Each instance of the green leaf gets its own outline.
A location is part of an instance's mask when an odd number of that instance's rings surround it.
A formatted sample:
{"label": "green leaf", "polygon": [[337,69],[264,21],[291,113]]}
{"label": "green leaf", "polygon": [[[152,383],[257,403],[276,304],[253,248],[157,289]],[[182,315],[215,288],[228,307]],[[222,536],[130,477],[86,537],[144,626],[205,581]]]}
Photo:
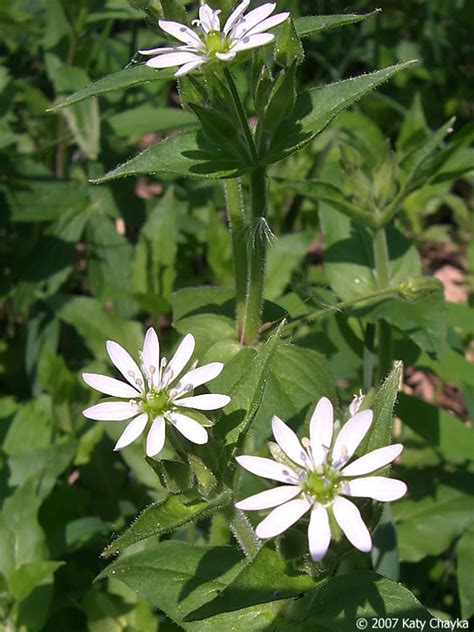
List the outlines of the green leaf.
{"label": "green leaf", "polygon": [[177,252],[177,246],[176,203],[172,189],[168,189],[164,197],[158,200],[143,227],[135,250],[132,271],[132,285],[134,295],[147,310],[153,313],[169,310],[173,287],[176,277],[176,268],[175,263]]}
{"label": "green leaf", "polygon": [[398,582],[400,573],[398,548],[397,543],[397,536],[390,505],[386,502],[380,520],[372,535],[373,547],[371,553],[372,564],[375,571],[381,575]]}
{"label": "green leaf", "polygon": [[300,38],[296,30],[294,21],[290,16],[283,24],[276,39],[274,50],[274,57],[277,64],[284,67],[288,67],[294,62],[297,64],[301,64],[304,58],[304,52]]}
{"label": "green leaf", "polygon": [[413,64],[413,62],[406,62],[371,73],[311,90],[298,96],[295,107],[290,116],[283,121],[276,130],[269,153],[266,158],[267,163],[277,162],[297,151],[313,140],[328,124],[335,116],[396,74]]}
{"label": "green leaf", "polygon": [[163,501],[152,504],[143,511],[126,531],[111,542],[101,554],[105,557],[118,554],[131,545],[149,538],[159,536],[174,530],[183,525],[210,515],[229,503],[231,497],[230,492],[226,490],[210,500],[201,500],[195,493],[171,495]]}
{"label": "green leaf", "polygon": [[474,433],[466,425],[451,414],[426,402],[402,393],[399,398],[397,413],[401,420],[438,450],[450,463],[462,463],[471,460],[474,453]]}
{"label": "green leaf", "polygon": [[471,493],[472,475],[467,476],[465,472],[448,476],[439,483],[436,479],[432,480],[427,479],[428,471],[415,472],[412,481],[407,478],[412,494],[394,504],[392,508],[396,520],[400,561],[417,562],[430,555],[439,556],[474,522],[474,500]]}
{"label": "green leaf", "polygon": [[238,573],[243,563],[241,555],[235,548],[222,546],[216,547],[193,546],[181,541],[175,540],[158,543],[143,552],[132,554],[116,561],[101,573],[100,577],[117,577],[155,607],[163,610],[168,617],[175,621],[182,621],[186,615],[195,610],[218,595]]}
{"label": "green leaf", "polygon": [[114,133],[120,138],[126,138],[129,144],[132,144],[140,139],[144,134],[152,132],[155,133],[188,127],[196,124],[196,119],[194,115],[179,108],[163,107],[155,107],[149,104],[145,104],[129,109],[121,111],[111,116],[107,117],[107,124],[110,125]]}
{"label": "green leaf", "polygon": [[474,525],[467,529],[458,542],[456,547],[457,563],[457,577],[461,607],[461,614],[464,619],[469,619],[474,613],[474,586],[472,580],[474,573]]}
{"label": "green leaf", "polygon": [[399,390],[403,379],[403,366],[402,362],[396,362],[392,370],[382,385],[378,390],[371,405],[374,415],[374,420],[372,425],[358,451],[359,454],[365,454],[373,450],[389,445],[392,440],[392,429],[394,412],[394,408]]}
{"label": "green leaf", "polygon": [[95,299],[83,296],[69,296],[58,294],[46,301],[47,306],[54,312],[59,319],[75,328],[78,333],[84,340],[85,345],[98,357],[106,359],[105,341],[111,339],[118,342],[127,349],[133,356],[141,348],[143,341],[142,325],[134,321],[126,321],[115,314],[110,312]]}
{"label": "green leaf", "polygon": [[10,582],[10,590],[13,597],[20,602],[26,599],[37,585],[41,584],[46,579],[51,580],[54,573],[65,562],[45,561],[47,560],[28,563],[23,565],[16,570],[11,577]]}
{"label": "green leaf", "polygon": [[412,593],[402,585],[372,572],[357,572],[332,578],[319,591],[309,593],[298,603],[291,621],[287,625],[283,624],[275,628],[279,632],[335,632],[352,632],[356,629],[364,629],[355,623],[364,618],[367,622],[367,629],[370,629],[370,621],[381,616],[396,619],[391,629],[400,632],[405,629],[403,621],[415,621],[426,624],[433,619],[432,615],[424,609]]}
{"label": "green leaf", "polygon": [[318,33],[330,29],[359,22],[375,15],[381,11],[380,9],[375,9],[377,10],[364,14],[353,14],[331,15],[309,16],[298,18],[295,21],[296,32],[301,37],[307,37],[315,33]]}
{"label": "green leaf", "polygon": [[241,175],[249,170],[249,165],[243,162],[232,146],[222,145],[214,145],[205,137],[201,131],[195,132],[193,131],[172,136],[148,148],[138,155],[103,176],[91,181],[97,184],[103,183],[120,177],[162,173],[171,173],[179,176],[217,179],[235,177]]}
{"label": "green leaf", "polygon": [[307,574],[297,573],[291,569],[279,553],[269,547],[262,547],[253,559],[246,564],[234,580],[214,599],[188,615],[185,621],[193,621],[205,619],[227,612],[234,612],[250,606],[273,601],[277,599],[285,599],[298,596],[314,587],[316,583],[314,579]]}
{"label": "green leaf", "polygon": [[21,188],[7,187],[6,196],[11,211],[8,219],[13,222],[42,222],[54,220],[58,220],[61,215],[75,216],[85,209],[88,203],[88,198],[86,189],[72,182],[64,182],[53,179],[45,175],[40,181],[31,180],[21,181]]}
{"label": "green leaf", "polygon": [[98,96],[118,90],[122,90],[149,82],[170,79],[174,75],[173,71],[167,69],[161,70],[153,69],[141,64],[129,67],[107,76],[94,82],[88,84],[67,97],[59,100],[50,108],[50,111],[55,111],[69,106],[94,96]]}

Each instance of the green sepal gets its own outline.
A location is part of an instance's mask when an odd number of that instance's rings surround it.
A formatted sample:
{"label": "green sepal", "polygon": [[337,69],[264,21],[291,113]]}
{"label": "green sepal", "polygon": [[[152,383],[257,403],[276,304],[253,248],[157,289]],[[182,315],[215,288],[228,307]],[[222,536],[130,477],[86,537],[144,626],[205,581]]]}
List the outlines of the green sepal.
{"label": "green sepal", "polygon": [[292,111],[296,101],[296,63],[295,60],[286,71],[282,70],[275,82],[268,98],[268,103],[264,111],[264,123],[266,129],[274,129]]}
{"label": "green sepal", "polygon": [[208,466],[197,455],[189,454],[188,459],[190,466],[196,480],[198,491],[202,497],[208,498],[215,489],[216,489],[218,482],[214,474]]}
{"label": "green sepal", "polygon": [[273,79],[270,70],[266,64],[262,64],[258,77],[255,83],[254,100],[255,109],[260,114],[263,112],[267,104],[273,85]]}
{"label": "green sepal", "polygon": [[181,104],[184,109],[192,110],[191,104],[196,104],[203,106],[208,99],[208,95],[204,86],[191,74],[178,78],[177,86]]}
{"label": "green sepal", "polygon": [[187,14],[184,6],[181,0],[160,0],[163,16],[167,20],[171,20],[186,24],[187,20]]}
{"label": "green sepal", "polygon": [[220,145],[227,145],[232,146],[232,151],[242,160],[250,160],[246,147],[242,140],[239,130],[234,121],[221,111],[214,109],[208,109],[195,104],[189,103],[190,107],[198,117],[201,123],[204,135],[213,143]]}
{"label": "green sepal", "polygon": [[276,63],[285,68],[291,66],[294,61],[297,66],[304,61],[304,52],[301,40],[296,30],[293,19],[290,16],[284,23],[276,40],[274,51],[274,58]]}

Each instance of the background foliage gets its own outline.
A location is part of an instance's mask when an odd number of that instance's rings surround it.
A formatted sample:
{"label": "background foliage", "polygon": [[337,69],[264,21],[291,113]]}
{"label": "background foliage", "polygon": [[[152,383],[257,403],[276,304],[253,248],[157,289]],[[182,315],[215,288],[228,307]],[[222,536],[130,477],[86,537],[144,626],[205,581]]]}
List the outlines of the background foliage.
{"label": "background foliage", "polygon": [[[333,122],[313,143],[271,168],[269,223],[277,238],[269,247],[264,321],[302,318],[277,344],[271,337],[261,352],[238,348],[233,327],[231,242],[227,231],[222,184],[213,180],[195,180],[164,174],[116,180],[99,186],[89,183],[156,141],[196,123],[193,112],[181,108],[175,81],[151,81],[148,68],[137,69],[135,87],[110,91],[54,112],[45,111],[61,98],[134,62],[136,50],[156,43],[156,27],[123,0],[12,0],[0,0],[0,97],[1,217],[0,266],[0,377],[2,388],[0,402],[0,615],[7,630],[175,630],[177,620],[186,630],[264,629],[270,619],[277,629],[332,629],[336,620],[344,630],[350,608],[365,617],[378,612],[370,595],[377,594],[390,612],[409,613],[416,603],[398,579],[431,611],[449,618],[474,614],[474,504],[472,499],[474,438],[469,420],[474,408],[472,282],[474,267],[472,196],[474,161],[472,115],[473,42],[468,29],[474,18],[474,6],[467,0],[419,0],[409,3],[382,2],[383,11],[357,24],[313,34],[305,40],[305,61],[298,72],[299,88],[341,79],[417,57],[420,64],[398,75]],[[212,494],[213,512],[167,494],[137,444],[115,455],[111,447],[121,431],[114,425],[86,421],[80,413],[95,397],[78,377],[81,370],[108,371],[104,342],[109,337],[132,351],[140,347],[145,324],[157,326],[165,348],[173,349],[180,333],[194,332],[200,361],[226,358],[230,364],[212,388],[234,388],[236,404],[256,406],[248,448],[265,454],[269,417],[275,413],[303,428],[310,406],[324,393],[347,404],[353,392],[371,387],[367,367],[377,364],[370,332],[381,317],[393,327],[395,358],[404,361],[406,381],[396,407],[395,435],[408,446],[396,474],[409,484],[410,495],[385,513],[376,533],[380,542],[371,559],[353,551],[338,560],[335,578],[318,593],[291,600],[314,585],[287,575],[275,550],[264,546],[244,572],[228,529],[224,497]],[[343,311],[330,306],[376,290],[367,231],[354,222],[354,210],[375,203],[388,209],[395,198],[399,214],[389,233],[392,285],[402,284],[412,275],[438,275],[458,302],[446,302],[440,289],[415,303],[389,299]],[[113,540],[146,505],[162,510],[166,501],[175,527],[177,514],[183,519],[172,540],[164,524],[161,543],[136,536],[140,526],[147,537],[157,534],[154,517],[143,514],[125,541]],[[297,16],[346,12],[347,2],[291,0],[279,2]],[[281,579],[281,585],[255,600],[251,589],[271,568]],[[135,563],[128,567],[121,557],[110,566],[100,557],[129,547]],[[191,584],[197,575],[211,595],[226,587],[226,599],[211,601]],[[350,2],[349,12],[370,12],[374,6],[363,0]],[[248,74],[240,72],[237,81],[251,106]],[[139,571],[142,561],[157,570],[146,585]],[[251,390],[262,376],[269,385],[262,400]],[[251,479],[243,478],[239,498],[253,491]],[[374,399],[381,415],[388,394],[382,390]],[[234,384],[234,376],[253,367],[244,385]],[[180,576],[188,592],[183,596],[169,578]],[[395,373],[386,389],[394,400],[398,386]],[[168,484],[183,487],[175,466]],[[191,543],[211,545],[209,553],[197,553]],[[291,559],[294,542],[283,541],[281,545]],[[340,594],[352,595],[346,613]],[[303,318],[314,311],[320,316],[312,321]],[[106,580],[92,583],[101,571]],[[316,622],[305,613],[318,611]],[[413,289],[403,285],[405,299]]]}

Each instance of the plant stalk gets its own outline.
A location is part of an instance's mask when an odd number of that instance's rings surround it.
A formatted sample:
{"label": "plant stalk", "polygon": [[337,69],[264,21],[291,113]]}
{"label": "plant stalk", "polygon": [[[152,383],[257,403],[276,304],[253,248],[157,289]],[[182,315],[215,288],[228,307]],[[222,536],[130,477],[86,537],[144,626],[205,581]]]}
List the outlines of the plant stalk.
{"label": "plant stalk", "polygon": [[[386,289],[390,287],[390,278],[389,255],[385,228],[381,227],[373,231],[373,242],[375,269],[378,287],[382,290]],[[392,334],[391,327],[387,321],[380,319],[377,323],[378,357],[379,361],[378,370],[378,378],[381,382],[390,371],[392,364]]]}
{"label": "plant stalk", "polygon": [[266,172],[264,166],[254,170],[251,174],[252,225],[250,229],[248,246],[249,258],[249,271],[246,300],[243,323],[242,342],[250,346],[256,342],[261,325],[266,257],[266,244],[269,232],[265,217],[266,213]]}
{"label": "plant stalk", "polygon": [[231,73],[228,68],[224,67],[224,75],[226,79],[232,98],[236,114],[240,123],[253,161],[257,162],[257,152],[255,142],[249,126],[247,116],[242,102],[233,78]]}
{"label": "plant stalk", "polygon": [[241,185],[239,178],[225,180],[224,184],[228,221],[232,239],[234,270],[236,297],[236,314],[238,338],[242,343],[244,317],[248,278],[248,250],[247,246],[248,236],[248,228],[243,203]]}

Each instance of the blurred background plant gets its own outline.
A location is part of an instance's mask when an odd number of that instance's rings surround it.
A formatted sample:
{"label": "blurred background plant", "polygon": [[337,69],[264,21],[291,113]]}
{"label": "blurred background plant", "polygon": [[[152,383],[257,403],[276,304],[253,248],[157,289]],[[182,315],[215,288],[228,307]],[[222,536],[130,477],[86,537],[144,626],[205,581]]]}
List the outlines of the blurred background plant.
{"label": "blurred background plant", "polygon": [[[163,40],[156,25],[159,3],[118,0],[0,1],[0,110],[1,209],[0,244],[0,384],[0,499],[0,612],[7,630],[173,630],[178,628],[114,578],[91,584],[104,565],[98,556],[113,534],[122,530],[145,504],[164,497],[153,472],[142,459],[140,446],[132,446],[118,456],[111,451],[120,430],[84,420],[80,412],[93,397],[77,377],[82,369],[107,372],[104,340],[112,337],[131,351],[140,347],[144,325],[155,325],[166,348],[172,349],[179,333],[196,333],[199,357],[211,359],[224,348],[230,360],[238,347],[228,303],[233,280],[230,238],[226,226],[224,193],[219,183],[159,175],[119,180],[98,187],[89,183],[134,153],[195,122],[195,115],[181,107],[175,81],[137,82],[136,87],[108,92],[53,113],[45,111],[58,99],[102,77],[137,63],[136,51]],[[298,77],[302,86],[339,79],[417,57],[419,65],[400,74],[335,121],[313,144],[271,169],[270,225],[277,238],[269,249],[265,315],[268,322],[300,318],[292,333],[295,345],[315,349],[329,361],[342,398],[372,384],[367,367],[375,366],[373,328],[382,317],[391,323],[396,356],[406,364],[405,382],[396,411],[402,422],[395,430],[408,446],[398,475],[410,484],[411,496],[394,506],[400,561],[373,562],[376,570],[407,585],[427,607],[448,617],[473,615],[474,506],[472,496],[474,438],[471,425],[474,403],[472,279],[474,275],[473,216],[474,151],[472,144],[474,49],[470,26],[474,21],[474,5],[468,0],[419,0],[409,3],[381,2],[382,11],[359,23],[313,35],[305,41],[305,61]],[[357,297],[356,278],[366,292],[373,282],[371,254],[367,254],[367,234],[354,223],[354,208],[388,208],[395,198],[399,214],[388,239],[398,280],[424,273],[439,278],[445,289],[416,303],[384,302],[345,311],[331,306]],[[277,7],[299,15],[371,11],[376,7],[366,1],[282,0]],[[187,289],[191,285],[212,285],[216,312],[212,327],[189,314],[207,303]],[[287,404],[289,418],[315,399],[315,375],[302,379],[300,400]],[[209,520],[178,529],[178,539],[201,542],[209,531]],[[345,558],[338,572],[371,562],[355,552]],[[413,157],[428,151],[408,186],[404,174],[413,172]],[[241,71],[237,82],[250,101],[249,77]],[[321,309],[324,317],[308,322],[307,314]]]}

